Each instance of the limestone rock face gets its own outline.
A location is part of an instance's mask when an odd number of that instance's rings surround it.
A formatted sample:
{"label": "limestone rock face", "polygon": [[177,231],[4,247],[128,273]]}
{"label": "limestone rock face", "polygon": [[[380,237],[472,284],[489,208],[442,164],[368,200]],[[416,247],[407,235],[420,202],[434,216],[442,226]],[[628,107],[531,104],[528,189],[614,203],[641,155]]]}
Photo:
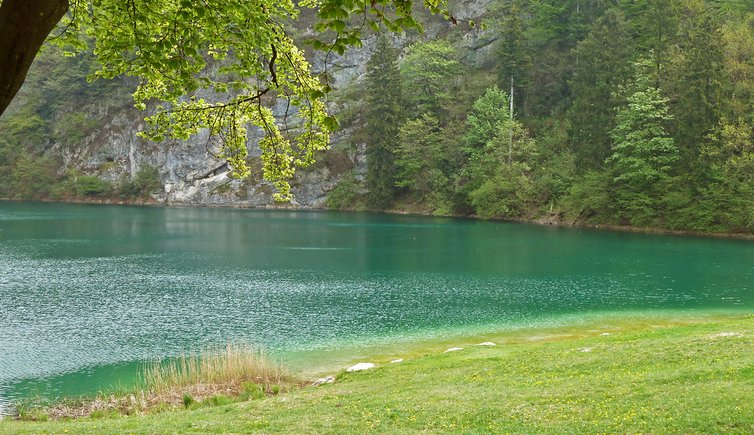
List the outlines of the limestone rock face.
{"label": "limestone rock face", "polygon": [[[214,156],[208,146],[207,132],[185,141],[170,140],[160,143],[150,142],[137,136],[137,132],[145,130],[144,113],[136,110],[129,98],[119,101],[96,101],[88,110],[90,119],[97,121],[98,127],[77,144],[52,144],[45,154],[62,163],[59,171],[61,175],[71,168],[87,175],[94,175],[114,183],[133,180],[140,169],[149,166],[157,169],[162,190],[152,196],[154,200],[167,204],[182,204],[261,207],[278,206],[273,199],[274,188],[271,184],[262,180],[258,165],[250,178],[241,181],[230,177],[226,162]],[[429,18],[423,35],[393,35],[395,45],[402,49],[418,39],[431,39],[455,31],[454,42],[459,49],[464,64],[479,67],[489,62],[492,43],[495,39],[495,31],[467,25],[468,21],[478,19],[484,15],[490,0],[457,0],[450,3],[451,11],[461,24],[456,28],[440,17]],[[295,200],[286,206],[297,208],[321,208],[325,206],[328,194],[344,174],[355,170],[357,178],[363,179],[366,171],[365,143],[353,143],[353,126],[333,135],[333,148],[343,148],[347,143],[350,148],[347,163],[342,159],[332,164],[318,163],[305,170],[300,170],[291,184]],[[326,72],[336,90],[356,85],[365,78],[367,61],[371,56],[376,38],[367,36],[362,47],[349,50],[344,56],[316,53],[310,61],[315,72]],[[256,144],[259,138],[251,137],[249,143],[249,155],[257,158],[261,152]],[[348,106],[348,102],[333,102],[330,110],[335,113]],[[281,117],[286,106],[279,102],[272,110]],[[323,155],[318,160],[328,160]]]}

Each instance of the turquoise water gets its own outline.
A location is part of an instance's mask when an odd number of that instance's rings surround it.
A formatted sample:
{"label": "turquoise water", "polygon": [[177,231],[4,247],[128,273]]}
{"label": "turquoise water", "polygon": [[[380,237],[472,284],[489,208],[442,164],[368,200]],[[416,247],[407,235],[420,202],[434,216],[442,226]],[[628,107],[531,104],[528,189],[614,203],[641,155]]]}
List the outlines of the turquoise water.
{"label": "turquoise water", "polygon": [[539,325],[567,317],[626,312],[662,312],[746,311],[754,308],[754,242],[603,232],[473,220],[352,213],[77,205],[0,202],[0,401],[36,394],[49,397],[87,393],[132,379],[140,361],[171,356],[234,340],[258,344],[279,356],[396,342],[475,330]]}

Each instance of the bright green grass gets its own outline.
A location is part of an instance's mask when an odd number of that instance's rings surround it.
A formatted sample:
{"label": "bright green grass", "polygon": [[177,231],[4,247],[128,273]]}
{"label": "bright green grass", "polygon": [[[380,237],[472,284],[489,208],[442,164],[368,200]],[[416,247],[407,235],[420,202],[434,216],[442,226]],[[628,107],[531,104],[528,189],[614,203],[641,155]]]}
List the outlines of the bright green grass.
{"label": "bright green grass", "polygon": [[[382,364],[375,370],[340,375],[335,384],[305,388],[278,396],[228,405],[134,417],[118,417],[57,422],[0,421],[0,433],[87,433],[284,432],[288,433],[445,432],[614,433],[708,433],[713,432],[754,433],[754,315],[730,318],[708,318],[704,320],[627,322],[510,333],[468,339],[453,343],[464,350],[444,354],[441,347],[416,349],[402,363],[390,364],[379,358],[372,359]],[[487,339],[501,344],[492,348],[471,346]]]}

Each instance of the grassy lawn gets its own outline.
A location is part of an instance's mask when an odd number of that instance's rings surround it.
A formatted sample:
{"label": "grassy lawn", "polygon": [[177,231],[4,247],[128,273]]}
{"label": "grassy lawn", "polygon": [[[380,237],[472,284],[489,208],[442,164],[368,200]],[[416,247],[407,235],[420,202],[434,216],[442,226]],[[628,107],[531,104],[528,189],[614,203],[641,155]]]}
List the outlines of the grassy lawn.
{"label": "grassy lawn", "polygon": [[[307,387],[275,396],[226,405],[187,410],[169,411],[143,416],[119,416],[43,422],[1,421],[1,433],[120,433],[253,432],[319,433],[412,432],[644,433],[754,433],[754,315],[689,321],[654,321],[513,332],[463,339],[453,344],[464,349],[443,354],[444,348],[427,346],[405,355],[404,362],[389,364],[391,356],[371,359],[379,365],[370,371],[339,374],[335,383],[316,387]],[[496,347],[473,346],[483,341],[496,341]]]}

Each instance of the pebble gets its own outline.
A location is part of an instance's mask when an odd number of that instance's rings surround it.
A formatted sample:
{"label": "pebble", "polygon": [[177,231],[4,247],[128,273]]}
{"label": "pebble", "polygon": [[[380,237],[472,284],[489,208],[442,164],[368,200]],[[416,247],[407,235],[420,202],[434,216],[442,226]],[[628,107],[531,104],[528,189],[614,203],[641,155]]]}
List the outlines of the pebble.
{"label": "pebble", "polygon": [[485,342],[481,343],[475,345],[477,346],[496,346],[496,344],[492,342]]}
{"label": "pebble", "polygon": [[399,363],[403,361],[403,359],[401,358],[400,359],[396,359],[389,362],[393,363]]}
{"label": "pebble", "polygon": [[330,375],[323,378],[321,378],[317,380],[313,383],[314,386],[318,386],[329,383],[333,383],[335,381],[335,377],[331,375]]}
{"label": "pebble", "polygon": [[372,363],[359,363],[347,369],[347,372],[362,371],[374,368],[376,365]]}
{"label": "pebble", "polygon": [[456,351],[462,350],[464,348],[456,347],[452,347],[454,348],[450,348],[444,351],[443,353],[446,353]]}

